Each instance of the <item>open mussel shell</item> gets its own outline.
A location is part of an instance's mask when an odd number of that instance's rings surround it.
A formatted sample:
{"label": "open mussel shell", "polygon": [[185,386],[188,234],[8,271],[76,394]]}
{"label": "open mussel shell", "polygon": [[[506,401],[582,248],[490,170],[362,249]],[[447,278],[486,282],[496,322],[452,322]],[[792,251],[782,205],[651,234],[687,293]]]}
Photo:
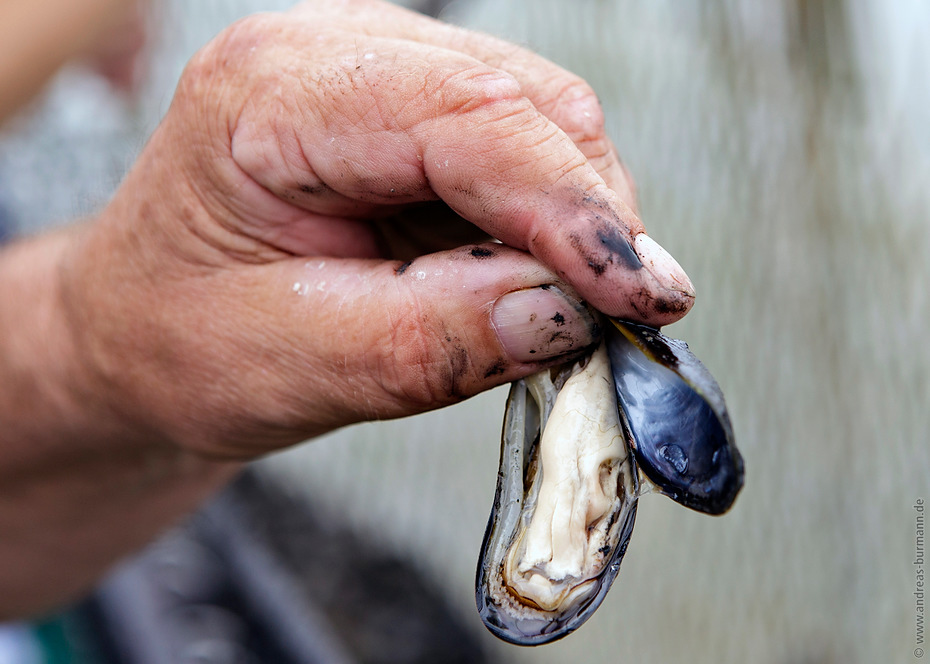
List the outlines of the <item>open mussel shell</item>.
{"label": "open mussel shell", "polygon": [[639,480],[619,415],[606,349],[603,344],[591,357],[560,369],[548,370],[514,383],[507,403],[496,494],[478,565],[476,595],[478,610],[486,626],[501,639],[520,645],[540,645],[560,638],[579,627],[600,605],[618,571],[634,525]]}
{"label": "open mussel shell", "polygon": [[667,337],[654,328],[613,320],[613,325],[608,327],[607,341],[618,403],[625,423],[631,435],[631,443],[636,460],[644,475],[666,495],[685,506],[709,514],[721,514],[730,508],[743,484],[744,467],[742,458],[735,445],[733,432],[721,390],[711,374],[691,352],[685,342]]}

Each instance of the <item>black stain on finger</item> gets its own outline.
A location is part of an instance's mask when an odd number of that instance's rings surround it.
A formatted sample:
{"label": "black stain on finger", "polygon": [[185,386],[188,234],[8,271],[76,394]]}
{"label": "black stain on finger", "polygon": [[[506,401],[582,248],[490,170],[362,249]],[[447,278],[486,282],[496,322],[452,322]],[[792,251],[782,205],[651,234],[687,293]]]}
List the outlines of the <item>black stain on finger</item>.
{"label": "black stain on finger", "polygon": [[617,265],[633,271],[642,269],[643,265],[628,239],[616,228],[599,218],[600,223],[594,232],[594,238],[586,237],[577,232],[570,234],[569,239],[571,244],[582,257],[596,276],[601,276],[610,265]]}
{"label": "black stain on finger", "polygon": [[685,314],[690,307],[691,299],[683,295],[679,298],[669,299],[656,299],[654,302],[654,308],[658,313],[667,314]]}
{"label": "black stain on finger", "polygon": [[455,338],[449,353],[450,364],[448,376],[448,393],[451,398],[456,401],[471,395],[467,388],[469,374],[472,370],[468,350],[460,344],[460,340]]}
{"label": "black stain on finger", "polygon": [[404,274],[413,262],[412,260],[404,262],[395,268],[395,275],[400,276]]}
{"label": "black stain on finger", "polygon": [[485,372],[484,377],[486,379],[495,376],[502,375],[505,371],[508,365],[502,360],[498,360]]}
{"label": "black stain on finger", "polygon": [[297,187],[301,193],[308,195],[318,195],[330,193],[334,192],[329,186],[322,182],[308,183],[301,184]]}
{"label": "black stain on finger", "polygon": [[607,266],[607,262],[604,258],[599,257],[588,247],[588,243],[582,237],[579,233],[573,233],[568,237],[572,246],[586,262],[589,268],[594,272],[596,276],[601,276],[605,271]]}
{"label": "black stain on finger", "polygon": [[595,232],[600,243],[609,253],[609,262],[622,265],[628,269],[633,270],[640,270],[643,266],[639,258],[628,239],[618,231],[616,227],[605,223]]}
{"label": "black stain on finger", "polygon": [[486,258],[492,257],[495,255],[493,250],[486,247],[476,246],[471,249],[470,253],[472,257],[481,259]]}
{"label": "black stain on finger", "polygon": [[568,348],[572,348],[575,344],[575,339],[571,334],[561,331],[556,331],[551,333],[546,343],[547,347],[559,342],[564,343]]}
{"label": "black stain on finger", "polygon": [[635,251],[627,234],[624,230],[626,226],[614,206],[609,202],[597,196],[584,195],[581,202],[587,211],[588,225],[573,231],[568,237],[572,246],[584,260],[595,275],[600,277],[611,265],[634,271],[642,269],[643,265]]}
{"label": "black stain on finger", "polygon": [[636,319],[643,321],[648,319],[647,313],[644,309],[642,305],[651,301],[650,295],[645,288],[641,288],[628,299],[628,304],[636,314]]}

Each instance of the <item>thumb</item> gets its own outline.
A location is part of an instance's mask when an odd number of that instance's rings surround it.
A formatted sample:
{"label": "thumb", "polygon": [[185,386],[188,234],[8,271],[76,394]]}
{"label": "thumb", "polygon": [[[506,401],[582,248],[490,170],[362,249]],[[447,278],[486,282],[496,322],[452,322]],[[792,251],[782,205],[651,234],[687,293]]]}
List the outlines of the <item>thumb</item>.
{"label": "thumb", "polygon": [[303,335],[313,334],[313,365],[324,369],[335,390],[327,390],[333,412],[343,411],[346,421],[402,416],[447,405],[535,371],[565,355],[582,352],[600,335],[595,317],[557,276],[526,253],[498,244],[484,244],[423,256],[410,263],[318,260],[302,261],[295,270],[289,298],[281,303],[286,317],[303,328]]}
{"label": "thumb", "polygon": [[[536,371],[567,356],[578,355],[598,339],[600,333],[596,317],[557,276],[526,253],[498,244],[483,244],[421,257],[410,263],[332,258],[295,259],[251,268],[262,272],[261,281],[239,291],[255,301],[229,311],[248,311],[252,321],[234,320],[225,314],[227,334],[246,335],[236,342],[248,351],[223,354],[236,357],[235,377],[223,375],[237,384],[222,393],[248,395],[240,402],[212,411],[237,414],[235,423],[227,419],[219,428],[231,427],[214,440],[228,446],[236,440],[250,448],[210,450],[215,453],[247,456],[268,450],[252,448],[256,444],[276,447],[358,421],[400,417],[441,407]],[[258,334],[249,334],[258,319],[264,321]],[[281,437],[282,428],[295,434]]]}

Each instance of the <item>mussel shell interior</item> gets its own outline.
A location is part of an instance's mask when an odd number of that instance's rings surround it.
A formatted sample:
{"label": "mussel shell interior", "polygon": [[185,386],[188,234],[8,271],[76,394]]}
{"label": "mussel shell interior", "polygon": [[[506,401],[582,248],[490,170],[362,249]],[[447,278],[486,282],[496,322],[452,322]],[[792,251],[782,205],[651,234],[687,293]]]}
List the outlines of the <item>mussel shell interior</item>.
{"label": "mussel shell interior", "polygon": [[720,388],[712,376],[682,341],[666,337],[653,328],[615,321],[609,328],[608,345],[618,402],[630,433],[635,457],[642,471],[665,495],[690,508],[709,514],[721,514],[730,508],[743,484],[744,468],[742,458],[735,445],[732,429]]}
{"label": "mussel shell interior", "polygon": [[[518,537],[517,533],[530,517],[539,492],[537,479],[546,470],[539,467],[539,443],[552,403],[538,403],[527,387],[526,382],[521,380],[512,385],[505,416],[500,468],[494,504],[485,535],[476,577],[476,600],[479,613],[486,627],[501,639],[519,645],[539,645],[559,639],[578,628],[599,606],[617,574],[634,526],[638,488],[638,477],[632,455],[627,446],[628,435],[623,435],[624,457],[616,491],[623,507],[611,516],[615,545],[611,551],[603,552],[607,556],[598,576],[585,584],[577,593],[579,599],[563,610],[547,611],[528,605],[503,582],[503,571],[508,554]],[[564,379],[564,375],[555,377],[557,384]],[[609,406],[617,412],[611,396]]]}

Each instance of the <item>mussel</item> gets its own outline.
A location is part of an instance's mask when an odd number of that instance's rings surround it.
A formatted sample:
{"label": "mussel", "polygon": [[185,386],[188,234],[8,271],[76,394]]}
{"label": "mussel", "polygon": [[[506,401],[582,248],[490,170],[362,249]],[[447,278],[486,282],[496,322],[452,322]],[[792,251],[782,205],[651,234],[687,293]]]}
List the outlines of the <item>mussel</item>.
{"label": "mussel", "polygon": [[690,351],[685,342],[667,337],[654,328],[612,320],[613,325],[608,329],[608,347],[618,402],[638,466],[645,476],[658,487],[659,492],[692,509],[714,515],[722,514],[730,508],[743,484],[744,467],[742,458],[735,445],[732,428],[722,392],[709,371]]}
{"label": "mussel", "polygon": [[600,603],[616,575],[633,528],[638,490],[638,479],[618,413],[606,347],[602,346],[587,359],[561,369],[539,373],[512,384],[505,416],[500,468],[494,504],[482,548],[476,587],[477,607],[486,626],[501,639],[521,645],[537,645],[561,638],[581,625]]}
{"label": "mussel", "polygon": [[722,394],[712,376],[681,341],[668,338],[655,329],[614,320],[604,342],[588,359],[536,374],[512,384],[505,415],[496,493],[478,564],[475,598],[484,624],[499,638],[520,645],[538,645],[558,639],[578,628],[599,606],[616,576],[632,534],[641,484],[638,468],[659,491],[690,508],[716,515],[729,508],[743,483],[743,463],[736,446]]}

